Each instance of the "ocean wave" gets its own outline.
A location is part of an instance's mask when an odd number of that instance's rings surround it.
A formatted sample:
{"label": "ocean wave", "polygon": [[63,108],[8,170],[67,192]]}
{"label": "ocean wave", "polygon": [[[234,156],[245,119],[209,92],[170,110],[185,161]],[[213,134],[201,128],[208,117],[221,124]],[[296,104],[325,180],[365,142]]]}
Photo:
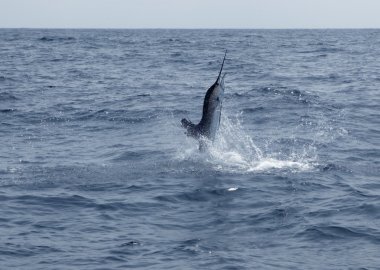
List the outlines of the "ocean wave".
{"label": "ocean wave", "polygon": [[296,89],[289,89],[288,87],[278,86],[273,86],[269,87],[263,87],[259,89],[262,93],[273,95],[274,97],[279,96],[281,96],[285,98],[292,98],[292,99],[297,101],[308,105],[312,104],[318,100],[319,99],[318,95],[312,94],[305,91],[303,91]]}
{"label": "ocean wave", "polygon": [[9,77],[0,75],[0,82],[7,82],[8,81],[13,82],[16,80],[13,78]]}
{"label": "ocean wave", "polygon": [[51,42],[58,41],[56,42],[69,41],[75,41],[76,39],[75,37],[67,36],[44,36],[40,38],[38,38],[39,41],[46,42]]}
{"label": "ocean wave", "polygon": [[318,165],[318,168],[323,171],[339,171],[346,172],[350,172],[352,171],[348,168],[342,165],[332,163],[328,163],[328,164],[321,165],[323,164]]}
{"label": "ocean wave", "polygon": [[76,208],[78,207],[83,208],[92,207],[96,204],[94,200],[78,195],[71,195],[67,196],[63,195],[57,196],[43,196],[25,195],[21,195],[23,196],[18,196],[10,199],[21,204],[30,205],[36,205],[45,206],[51,208],[72,208],[72,207]]}
{"label": "ocean wave", "polygon": [[322,241],[327,240],[331,241],[333,240],[358,238],[365,239],[372,242],[379,243],[380,241],[380,236],[379,232],[368,230],[364,231],[358,228],[348,227],[333,225],[321,225],[317,226],[312,226],[297,234],[296,236],[310,239],[314,241]]}
{"label": "ocean wave", "polygon": [[162,152],[153,150],[146,150],[144,151],[127,151],[116,157],[112,159],[112,161],[117,162],[133,161],[146,159],[148,157],[152,155],[154,155],[153,156],[162,154]]}
{"label": "ocean wave", "polygon": [[30,124],[59,123],[70,123],[90,121],[95,121],[118,122],[134,124],[139,123],[144,123],[156,119],[157,115],[150,111],[143,112],[140,114],[134,112],[132,116],[129,110],[116,110],[102,109],[97,111],[93,110],[78,110],[76,107],[64,106],[58,111],[42,111],[38,112],[34,111],[23,111],[12,109],[4,109],[2,113],[15,113],[14,116],[18,118],[20,122]]}
{"label": "ocean wave", "polygon": [[11,113],[17,110],[15,109],[0,109],[0,113]]}
{"label": "ocean wave", "polygon": [[8,92],[0,92],[0,102],[5,101],[9,101],[18,100],[18,98],[14,95]]}
{"label": "ocean wave", "polygon": [[311,50],[302,50],[298,51],[298,53],[303,54],[307,54],[324,53],[328,54],[331,53],[341,53],[345,51],[345,49],[344,48],[328,47],[322,46],[322,47]]}
{"label": "ocean wave", "polygon": [[159,40],[158,39],[158,43],[163,45],[172,44],[179,44],[184,45],[191,44],[191,41],[186,39],[178,38],[164,38]]}
{"label": "ocean wave", "polygon": [[1,245],[0,251],[0,255],[4,256],[17,257],[29,257],[42,254],[46,254],[53,253],[62,252],[62,250],[58,248],[53,246],[41,245],[32,245],[28,243],[21,245],[15,243],[7,242],[6,242]]}
{"label": "ocean wave", "polygon": [[197,189],[192,191],[177,193],[179,194],[167,195],[160,195],[155,197],[155,199],[162,202],[177,203],[181,202],[182,201],[189,201],[202,202],[211,200],[216,197],[222,196],[226,196],[232,193],[230,192],[238,190],[238,189],[233,190],[229,188],[210,189],[206,189],[202,188],[203,189]]}
{"label": "ocean wave", "polygon": [[[310,146],[310,141],[303,143],[300,139],[298,143],[299,152],[293,147],[289,149],[287,154],[283,149],[278,156],[278,148],[270,147],[264,150],[259,148],[254,142],[251,136],[245,132],[238,119],[231,120],[227,117],[222,115],[222,119],[221,123],[220,132],[214,143],[206,142],[208,145],[208,149],[206,153],[199,153],[196,143],[193,147],[181,152],[178,156],[179,159],[189,159],[207,164],[216,170],[232,172],[249,173],[264,171],[280,170],[301,171],[306,171],[313,170],[317,164],[314,150]],[[281,145],[287,149],[289,147],[289,143]]]}

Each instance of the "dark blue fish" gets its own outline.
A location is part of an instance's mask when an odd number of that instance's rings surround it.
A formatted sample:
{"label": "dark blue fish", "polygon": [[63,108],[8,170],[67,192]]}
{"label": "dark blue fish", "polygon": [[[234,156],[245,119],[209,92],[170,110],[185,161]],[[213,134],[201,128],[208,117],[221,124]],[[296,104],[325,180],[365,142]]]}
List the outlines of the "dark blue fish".
{"label": "dark blue fish", "polygon": [[190,121],[184,118],[181,121],[182,126],[187,130],[186,134],[199,140],[200,144],[200,150],[204,150],[204,140],[214,141],[215,137],[220,125],[221,112],[222,108],[222,103],[224,95],[224,78],[225,74],[221,76],[226,56],[226,52],[223,60],[219,74],[214,84],[207,90],[204,101],[202,118],[200,122],[196,125]]}

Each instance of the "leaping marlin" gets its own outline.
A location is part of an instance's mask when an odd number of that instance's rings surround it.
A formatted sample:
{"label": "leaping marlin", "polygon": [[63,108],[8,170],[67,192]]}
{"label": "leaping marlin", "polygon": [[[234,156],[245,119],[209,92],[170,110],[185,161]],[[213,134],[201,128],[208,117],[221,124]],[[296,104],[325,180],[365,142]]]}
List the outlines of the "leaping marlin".
{"label": "leaping marlin", "polygon": [[181,121],[182,126],[187,130],[186,134],[198,140],[200,144],[199,148],[201,151],[204,150],[205,144],[205,139],[212,141],[214,141],[216,133],[219,127],[220,123],[222,104],[224,93],[224,78],[225,74],[221,76],[226,56],[227,51],[226,50],[219,74],[215,82],[207,91],[204,100],[202,117],[200,122],[196,125],[190,121],[184,118]]}

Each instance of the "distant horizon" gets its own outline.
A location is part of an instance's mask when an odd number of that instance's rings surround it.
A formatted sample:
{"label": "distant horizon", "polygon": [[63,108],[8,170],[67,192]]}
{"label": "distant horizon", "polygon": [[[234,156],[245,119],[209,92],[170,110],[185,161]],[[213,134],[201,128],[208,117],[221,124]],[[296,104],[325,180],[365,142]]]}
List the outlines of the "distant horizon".
{"label": "distant horizon", "polygon": [[0,28],[64,29],[380,29],[380,1],[376,0],[271,0],[196,0],[188,1],[166,0],[62,0],[58,1],[40,0],[0,0]]}
{"label": "distant horizon", "polygon": [[349,27],[345,28],[341,27],[311,28],[258,28],[240,27],[210,28],[195,28],[187,27],[189,28],[181,27],[155,27],[157,28],[151,27],[124,27],[126,28],[120,27],[0,27],[0,29],[27,29],[34,30],[40,29],[61,30],[380,30],[380,27]]}

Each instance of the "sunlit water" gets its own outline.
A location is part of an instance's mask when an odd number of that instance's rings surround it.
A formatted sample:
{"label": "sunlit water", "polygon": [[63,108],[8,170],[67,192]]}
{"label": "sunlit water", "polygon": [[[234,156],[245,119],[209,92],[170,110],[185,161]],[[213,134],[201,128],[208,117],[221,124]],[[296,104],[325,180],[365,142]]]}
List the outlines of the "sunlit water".
{"label": "sunlit water", "polygon": [[[12,30],[2,29],[0,36],[0,269],[308,269],[378,269],[380,264],[380,120],[380,32],[376,30]],[[205,92],[216,79],[225,50],[228,49],[221,127],[214,143],[209,143],[206,152],[199,152],[197,141],[185,135],[179,120],[185,117],[196,123],[200,120]]]}

